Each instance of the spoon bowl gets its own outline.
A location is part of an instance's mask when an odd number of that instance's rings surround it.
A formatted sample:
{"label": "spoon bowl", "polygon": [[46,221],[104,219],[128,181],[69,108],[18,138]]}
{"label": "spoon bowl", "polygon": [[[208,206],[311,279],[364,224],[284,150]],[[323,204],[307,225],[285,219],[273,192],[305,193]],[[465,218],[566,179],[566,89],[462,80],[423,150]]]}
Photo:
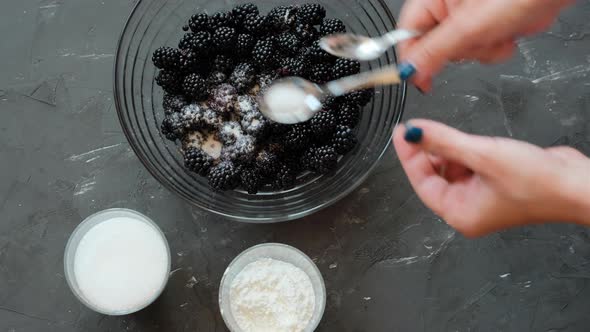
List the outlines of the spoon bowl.
{"label": "spoon bowl", "polygon": [[320,40],[320,47],[330,54],[340,57],[363,61],[368,61],[376,59],[386,52],[391,47],[402,41],[418,37],[422,33],[412,30],[398,29],[389,32],[379,37],[374,38],[358,35],[345,33],[332,35],[325,37]]}
{"label": "spoon bowl", "polygon": [[323,89],[318,85],[299,77],[289,77],[277,81],[271,85],[267,91],[259,97],[259,103],[261,106],[261,112],[268,118],[276,122],[286,124],[293,124],[307,121],[312,118],[314,114],[322,108],[322,102],[325,96]]}
{"label": "spoon bowl", "polygon": [[377,58],[383,54],[384,52],[382,45],[375,39],[364,36],[352,34],[338,34],[323,38],[320,41],[320,47],[329,53],[338,57],[345,58],[354,59],[362,61],[369,61]]}

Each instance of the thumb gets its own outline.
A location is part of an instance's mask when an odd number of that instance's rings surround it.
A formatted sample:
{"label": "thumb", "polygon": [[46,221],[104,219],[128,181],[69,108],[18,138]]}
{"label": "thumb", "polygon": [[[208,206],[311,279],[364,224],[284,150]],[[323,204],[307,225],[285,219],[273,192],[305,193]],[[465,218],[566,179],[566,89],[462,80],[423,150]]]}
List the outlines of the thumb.
{"label": "thumb", "polygon": [[408,124],[409,128],[413,127],[422,129],[422,137],[419,143],[420,148],[444,159],[460,164],[473,171],[482,175],[493,175],[498,169],[502,169],[502,164],[506,159],[510,160],[511,156],[505,156],[505,154],[511,154],[511,149],[503,149],[499,146],[504,139],[500,138],[470,135],[440,123],[428,120],[417,119],[411,120]]}
{"label": "thumb", "polygon": [[411,64],[418,70],[413,77],[413,83],[425,91],[430,91],[432,78],[444,68],[446,64],[456,59],[458,54],[466,48],[465,36],[458,32],[457,19],[451,15],[449,18],[443,21],[435,28],[430,31],[419,39],[405,45],[403,54],[404,58],[403,61]]}

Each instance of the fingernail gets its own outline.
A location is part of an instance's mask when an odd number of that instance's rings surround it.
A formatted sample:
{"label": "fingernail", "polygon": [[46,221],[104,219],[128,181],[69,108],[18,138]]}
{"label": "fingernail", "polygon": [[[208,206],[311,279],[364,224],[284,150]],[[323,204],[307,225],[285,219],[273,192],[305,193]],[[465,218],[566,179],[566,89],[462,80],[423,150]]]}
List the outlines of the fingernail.
{"label": "fingernail", "polygon": [[416,86],[415,87],[416,89],[420,94],[425,95],[425,93],[420,87]]}
{"label": "fingernail", "polygon": [[412,143],[414,144],[419,143],[422,139],[423,135],[423,131],[421,128],[415,127],[408,123],[405,124],[406,130],[406,134],[405,132],[404,138],[408,143]]}
{"label": "fingernail", "polygon": [[411,76],[415,74],[416,70],[416,69],[412,64],[404,62],[398,65],[398,69],[400,77],[403,80],[408,80]]}

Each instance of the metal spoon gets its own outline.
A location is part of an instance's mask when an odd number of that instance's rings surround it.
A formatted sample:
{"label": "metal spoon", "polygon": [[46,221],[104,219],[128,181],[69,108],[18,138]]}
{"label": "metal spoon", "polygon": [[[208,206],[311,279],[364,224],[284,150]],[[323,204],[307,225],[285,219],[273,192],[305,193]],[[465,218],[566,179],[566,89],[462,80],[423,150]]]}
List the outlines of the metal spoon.
{"label": "metal spoon", "polygon": [[262,113],[268,118],[276,122],[286,124],[293,124],[310,120],[322,107],[323,101],[330,96],[338,97],[352,91],[380,85],[398,84],[407,79],[415,73],[415,68],[407,63],[399,66],[393,65],[346,77],[320,85],[311,82],[299,77],[291,77],[282,79],[272,84],[266,92],[258,99]]}
{"label": "metal spoon", "polygon": [[336,34],[325,37],[320,40],[320,47],[330,54],[340,57],[364,61],[374,60],[378,58],[393,46],[402,41],[420,36],[420,32],[411,30],[399,29],[387,33],[379,37],[373,38],[352,34]]}

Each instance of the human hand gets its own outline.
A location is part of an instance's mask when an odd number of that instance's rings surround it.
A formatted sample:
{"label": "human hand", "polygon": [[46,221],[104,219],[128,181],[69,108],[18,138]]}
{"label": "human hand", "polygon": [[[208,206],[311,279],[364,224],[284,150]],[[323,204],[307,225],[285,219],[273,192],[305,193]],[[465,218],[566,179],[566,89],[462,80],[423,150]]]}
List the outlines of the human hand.
{"label": "human hand", "polygon": [[556,147],[545,149],[512,139],[469,135],[436,122],[425,120],[412,120],[407,129],[399,125],[394,132],[394,144],[401,163],[416,193],[424,203],[449,224],[467,236],[473,237],[519,225],[561,220],[590,225],[590,160],[577,150],[567,147]]}
{"label": "human hand", "polygon": [[412,81],[419,88],[424,91],[430,91],[432,77],[440,71],[448,62],[466,60],[476,60],[486,64],[505,60],[511,56],[515,48],[515,38],[543,31],[551,25],[563,7],[573,2],[572,0],[413,0],[407,0],[401,12],[399,27],[421,31],[425,33],[421,38],[402,43],[399,47],[401,60],[412,64],[418,69]]}

